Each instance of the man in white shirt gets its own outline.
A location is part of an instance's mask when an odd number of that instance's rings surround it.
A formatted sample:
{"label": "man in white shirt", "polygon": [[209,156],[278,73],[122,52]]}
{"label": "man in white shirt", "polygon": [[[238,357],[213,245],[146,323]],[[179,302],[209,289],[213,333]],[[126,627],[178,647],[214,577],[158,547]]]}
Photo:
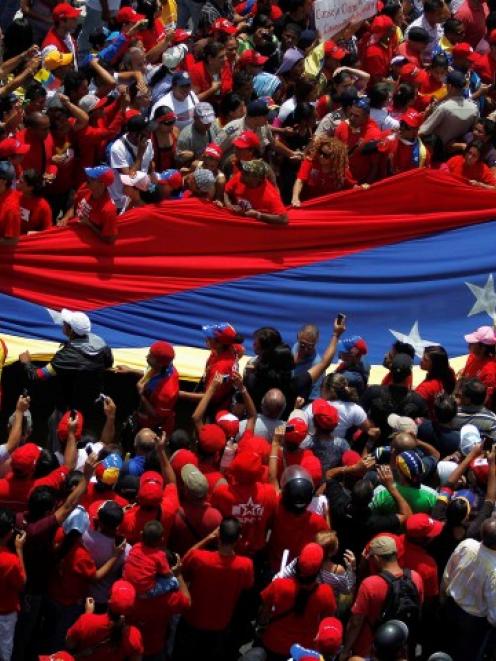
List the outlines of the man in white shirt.
{"label": "man in white shirt", "polygon": [[[286,407],[286,400],[284,394],[278,389],[269,389],[261,401],[261,412],[257,417],[255,424],[254,434],[266,438],[268,442],[272,442],[272,438],[277,427],[284,423],[281,417]],[[238,438],[242,436],[246,428],[247,420],[240,421]]]}
{"label": "man in white shirt", "polygon": [[426,30],[430,37],[430,41],[423,54],[424,60],[432,60],[433,50],[443,35],[443,29],[441,24],[450,17],[450,10],[443,0],[425,0],[423,7],[423,14],[409,25],[405,33],[405,38],[413,27],[420,27]]}
{"label": "man in white shirt", "polygon": [[137,171],[149,173],[153,158],[153,147],[150,138],[150,126],[146,119],[139,115],[131,118],[127,123],[127,132],[113,143],[110,149],[110,165],[114,170],[115,178],[113,183],[108,190],[116,206],[120,211],[126,200],[120,175],[134,175]]}
{"label": "man in white shirt", "polygon": [[441,593],[447,600],[444,611],[444,631],[448,633],[444,649],[452,655],[454,661],[483,658],[484,648],[489,652],[494,644],[496,621],[496,519],[491,518],[484,521],[481,527],[482,542],[472,539],[466,539],[459,544],[451,556],[444,572],[441,588]]}
{"label": "man in white shirt", "polygon": [[171,108],[177,117],[176,122],[176,126],[181,130],[186,126],[193,122],[195,106],[199,103],[198,97],[192,90],[192,84],[189,74],[185,72],[176,72],[172,77],[171,82],[172,86],[171,90],[154,104],[151,110],[150,117],[154,117],[155,110],[162,105]]}

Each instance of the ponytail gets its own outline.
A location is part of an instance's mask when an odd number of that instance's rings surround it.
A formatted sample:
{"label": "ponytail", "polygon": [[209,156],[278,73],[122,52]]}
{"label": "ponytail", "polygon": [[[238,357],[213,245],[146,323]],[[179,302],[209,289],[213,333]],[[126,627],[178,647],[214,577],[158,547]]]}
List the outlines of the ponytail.
{"label": "ponytail", "polygon": [[119,646],[121,644],[126,624],[125,616],[112,613],[113,612],[109,611],[109,617],[112,624],[112,628],[110,634],[110,641],[111,645],[115,646]]}

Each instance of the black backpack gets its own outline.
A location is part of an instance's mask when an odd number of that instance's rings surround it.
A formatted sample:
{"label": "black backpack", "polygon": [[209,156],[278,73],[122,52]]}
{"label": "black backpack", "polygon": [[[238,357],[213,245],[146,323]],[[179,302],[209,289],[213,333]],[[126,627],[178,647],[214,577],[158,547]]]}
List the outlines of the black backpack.
{"label": "black backpack", "polygon": [[404,569],[402,576],[394,576],[389,571],[384,571],[379,574],[388,584],[388,590],[377,626],[394,619],[404,622],[408,627],[410,635],[410,640],[414,636],[419,627],[421,611],[420,600],[419,594],[416,586],[412,579],[410,569]]}

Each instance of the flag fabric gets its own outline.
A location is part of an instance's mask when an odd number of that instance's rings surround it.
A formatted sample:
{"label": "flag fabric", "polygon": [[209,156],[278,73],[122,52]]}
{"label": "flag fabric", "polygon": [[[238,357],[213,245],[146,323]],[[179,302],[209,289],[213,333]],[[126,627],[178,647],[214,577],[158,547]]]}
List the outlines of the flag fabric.
{"label": "flag fabric", "polygon": [[[117,242],[111,246],[102,242],[88,229],[78,224],[24,237],[14,247],[0,246],[0,334],[9,341],[24,342],[27,349],[31,340],[61,342],[58,312],[64,307],[88,313],[95,332],[117,350],[143,349],[159,338],[189,350],[206,347],[202,326],[227,321],[247,338],[247,352],[251,352],[249,338],[255,329],[267,325],[276,327],[291,345],[301,324],[314,323],[320,327],[322,350],[338,311],[346,314],[349,333],[363,335],[368,345],[370,363],[381,363],[385,351],[396,338],[411,342],[420,356],[425,345],[442,343],[452,357],[466,353],[464,334],[495,319],[496,299],[493,276],[496,271],[496,192],[473,187],[447,174],[429,170],[419,170],[387,179],[364,191],[352,191],[319,198],[289,211],[289,226],[272,226],[238,216],[199,200],[170,201],[126,212],[119,221]],[[195,376],[194,360],[185,358],[181,376]]]}

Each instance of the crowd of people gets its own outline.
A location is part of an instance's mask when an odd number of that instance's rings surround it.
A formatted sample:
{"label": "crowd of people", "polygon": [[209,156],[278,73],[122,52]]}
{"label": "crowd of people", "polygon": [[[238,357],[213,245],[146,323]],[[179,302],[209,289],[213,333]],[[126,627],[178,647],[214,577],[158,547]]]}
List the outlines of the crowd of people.
{"label": "crowd of people", "polygon": [[[172,345],[163,339],[150,345],[144,372],[114,364],[113,354],[105,339],[93,334],[88,316],[65,309],[60,315],[64,341],[50,363],[34,363],[28,350],[19,355],[17,392],[4,392],[3,402],[17,400],[0,453],[0,658],[4,661],[91,659],[169,661],[347,661],[494,661],[496,650],[496,332],[486,325],[465,336],[469,354],[465,365],[456,375],[441,344],[425,347],[420,366],[426,377],[414,388],[412,374],[415,348],[397,340],[384,356],[385,376],[381,383],[371,384],[366,338],[347,333],[345,314],[336,316],[324,352],[319,352],[319,327],[304,323],[290,347],[275,328],[265,326],[253,332],[253,357],[246,360],[244,340],[227,321],[202,327],[209,352],[201,381],[195,389],[183,389]],[[131,413],[102,391],[108,369],[135,391],[136,404]],[[44,446],[33,443],[36,427],[47,423],[30,410],[50,381],[55,388]]]}
{"label": "crowd of people", "polygon": [[490,0],[377,0],[377,14],[324,40],[316,30],[313,0],[249,0],[233,4],[232,0],[77,0],[59,3],[54,0],[4,0],[0,13],[3,29],[0,62],[0,242],[15,243],[21,235],[78,222],[86,225],[109,244],[118,236],[119,215],[127,210],[169,200],[198,198],[260,222],[281,225],[288,223],[287,208],[318,196],[348,189],[360,190],[386,177],[423,167],[446,171],[476,186],[495,188],[496,14]]}

